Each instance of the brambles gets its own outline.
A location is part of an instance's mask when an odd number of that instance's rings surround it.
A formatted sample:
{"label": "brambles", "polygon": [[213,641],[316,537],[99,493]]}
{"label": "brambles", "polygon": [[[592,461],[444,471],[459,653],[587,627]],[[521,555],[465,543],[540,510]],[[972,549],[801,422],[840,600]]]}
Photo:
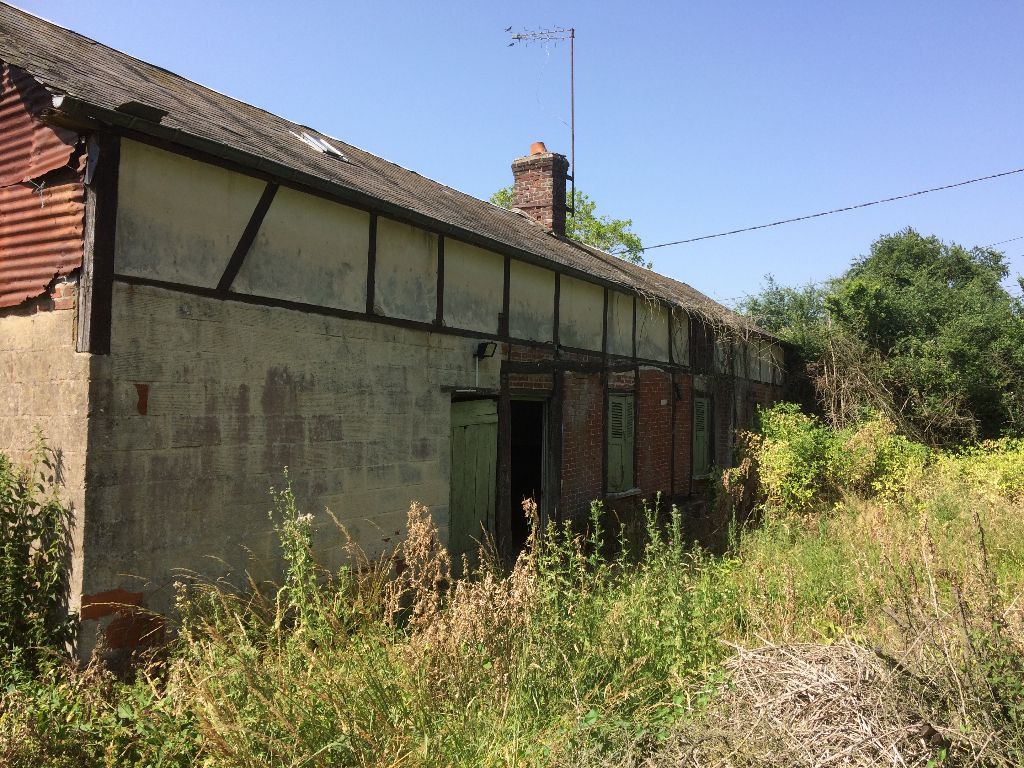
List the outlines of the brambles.
{"label": "brambles", "polygon": [[0,454],[0,658],[0,685],[4,676],[3,672],[13,666],[34,669],[45,655],[52,653],[62,654],[74,633],[75,619],[67,616],[65,603],[67,580],[70,564],[70,541],[71,511],[59,497],[59,456],[47,444],[41,435],[36,434],[27,469],[17,466],[5,454]]}

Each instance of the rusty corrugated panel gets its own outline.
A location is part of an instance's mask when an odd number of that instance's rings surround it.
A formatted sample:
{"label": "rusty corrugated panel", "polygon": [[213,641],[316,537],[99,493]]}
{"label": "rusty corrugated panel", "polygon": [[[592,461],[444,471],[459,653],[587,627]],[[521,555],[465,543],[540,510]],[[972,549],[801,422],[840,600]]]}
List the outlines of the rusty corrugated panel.
{"label": "rusty corrugated panel", "polygon": [[37,190],[29,183],[0,188],[0,307],[13,306],[41,294],[55,276],[67,274],[81,265],[84,246],[84,186],[80,181]]}
{"label": "rusty corrugated panel", "polygon": [[13,306],[42,294],[55,276],[67,274],[81,265],[84,247],[84,152],[75,157],[77,134],[40,123],[33,116],[50,104],[48,92],[21,70],[3,63],[0,74],[0,307]]}
{"label": "rusty corrugated panel", "polygon": [[66,166],[72,157],[78,137],[74,132],[42,124],[33,117],[50,105],[50,94],[22,70],[5,63],[1,66],[0,90],[0,186],[27,181]]}

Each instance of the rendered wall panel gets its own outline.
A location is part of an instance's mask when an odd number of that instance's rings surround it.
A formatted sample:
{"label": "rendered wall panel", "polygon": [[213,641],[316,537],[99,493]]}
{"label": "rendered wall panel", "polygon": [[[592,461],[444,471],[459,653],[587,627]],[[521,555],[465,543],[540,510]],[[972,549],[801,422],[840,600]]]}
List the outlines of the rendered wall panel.
{"label": "rendered wall panel", "polygon": [[526,339],[543,342],[553,341],[554,272],[546,269],[513,259],[510,266],[510,335],[514,338]]}
{"label": "rendered wall panel", "polygon": [[667,362],[669,358],[669,313],[665,305],[653,300],[637,299],[637,342],[638,356],[642,358]]}
{"label": "rendered wall panel", "polygon": [[121,144],[116,238],[115,269],[118,273],[204,287],[216,286],[265,186],[262,181],[130,140],[123,140]]}
{"label": "rendered wall panel", "polygon": [[376,313],[386,316],[429,322],[434,320],[436,308],[438,237],[421,229],[379,216],[377,224],[376,269],[374,301]]}
{"label": "rendered wall panel", "polygon": [[690,365],[689,335],[690,337],[689,320],[688,315],[680,309],[674,307],[672,314],[673,330],[672,328],[673,361],[678,364],[685,365]]}
{"label": "rendered wall panel", "polygon": [[608,350],[610,354],[626,356],[632,356],[633,348],[633,295],[613,290],[609,292],[608,315]]}
{"label": "rendered wall panel", "polygon": [[602,347],[604,289],[599,285],[563,275],[560,279],[560,310],[559,314],[560,330],[560,343],[567,346],[599,351]]}
{"label": "rendered wall panel", "polygon": [[444,310],[444,324],[450,327],[496,334],[499,329],[499,315],[502,310],[504,287],[504,256],[449,238],[445,239]]}
{"label": "rendered wall panel", "polygon": [[364,311],[366,307],[366,276],[370,214],[331,201],[282,187],[277,192],[249,253],[233,283],[233,291],[353,311]]}

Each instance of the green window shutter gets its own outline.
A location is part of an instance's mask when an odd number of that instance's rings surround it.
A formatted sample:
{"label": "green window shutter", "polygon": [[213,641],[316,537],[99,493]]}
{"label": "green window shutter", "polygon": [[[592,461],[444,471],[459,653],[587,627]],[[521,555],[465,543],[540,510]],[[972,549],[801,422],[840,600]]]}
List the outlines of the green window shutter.
{"label": "green window shutter", "polygon": [[693,425],[693,441],[692,460],[694,477],[704,477],[710,472],[710,402],[708,398],[694,398]]}
{"label": "green window shutter", "polygon": [[608,473],[607,484],[610,493],[624,490],[623,484],[625,480],[622,475],[624,444],[624,399],[617,395],[611,395],[608,400],[608,427],[607,432],[608,454],[607,469]]}
{"label": "green window shutter", "polygon": [[608,492],[624,491],[633,487],[634,426],[634,399],[632,395],[610,395],[608,402],[608,427],[607,432],[608,454]]}
{"label": "green window shutter", "polygon": [[622,397],[624,402],[622,468],[623,490],[634,487],[634,437],[635,433],[634,404],[633,395]]}

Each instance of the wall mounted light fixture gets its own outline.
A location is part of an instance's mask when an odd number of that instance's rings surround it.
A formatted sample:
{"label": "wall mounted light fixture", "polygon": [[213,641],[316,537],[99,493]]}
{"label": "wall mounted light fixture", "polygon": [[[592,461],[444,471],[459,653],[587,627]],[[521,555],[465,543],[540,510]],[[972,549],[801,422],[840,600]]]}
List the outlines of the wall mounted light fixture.
{"label": "wall mounted light fixture", "polygon": [[496,351],[496,343],[492,341],[490,342],[485,341],[478,344],[474,353],[473,358],[480,359],[493,357]]}
{"label": "wall mounted light fixture", "polygon": [[496,351],[497,344],[492,341],[484,341],[478,343],[473,354],[475,363],[476,387],[479,388],[479,364],[481,359],[493,357]]}

